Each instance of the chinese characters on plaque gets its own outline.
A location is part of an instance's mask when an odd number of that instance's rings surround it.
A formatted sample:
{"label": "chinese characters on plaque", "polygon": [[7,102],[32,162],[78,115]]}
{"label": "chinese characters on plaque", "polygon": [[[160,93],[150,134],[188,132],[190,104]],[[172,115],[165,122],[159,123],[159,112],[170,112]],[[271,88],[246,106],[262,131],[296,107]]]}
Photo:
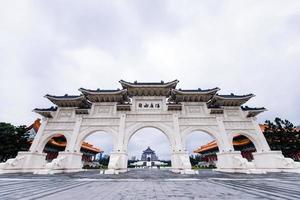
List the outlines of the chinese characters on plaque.
{"label": "chinese characters on plaque", "polygon": [[143,102],[145,103],[138,103],[138,108],[143,109],[159,109],[161,107],[159,103],[147,102]]}

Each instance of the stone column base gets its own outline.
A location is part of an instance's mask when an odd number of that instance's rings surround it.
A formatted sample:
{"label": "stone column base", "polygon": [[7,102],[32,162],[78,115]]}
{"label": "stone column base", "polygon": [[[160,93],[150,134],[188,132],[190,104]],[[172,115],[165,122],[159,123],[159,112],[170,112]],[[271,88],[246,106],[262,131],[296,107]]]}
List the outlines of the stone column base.
{"label": "stone column base", "polygon": [[128,157],[127,153],[119,152],[113,152],[112,154],[111,152],[108,168],[108,170],[106,170],[107,173],[114,174],[117,172],[125,172],[127,171]]}
{"label": "stone column base", "polygon": [[82,153],[68,152],[59,152],[59,154],[57,158],[52,160],[52,162],[46,164],[46,165],[43,169],[39,169],[34,171],[34,174],[46,174],[65,173],[76,172],[83,171],[82,166],[82,160],[81,162],[82,157]]}
{"label": "stone column base", "polygon": [[183,169],[184,170],[186,171],[191,170],[191,165],[188,153],[186,152],[174,152],[176,153],[172,153],[171,158],[171,163],[172,167],[171,171],[177,173],[181,173]]}
{"label": "stone column base", "polygon": [[32,172],[38,169],[42,169],[44,168],[46,164],[46,160],[45,159],[46,155],[45,153],[27,152],[18,152],[18,155],[14,158],[8,160],[4,163],[0,163],[0,173],[9,173],[28,172]]}
{"label": "stone column base", "polygon": [[65,157],[66,158],[65,162],[64,162],[62,167],[69,170],[76,170],[80,169],[81,170],[83,166],[82,159],[82,155],[84,154],[80,153],[71,152],[67,152],[63,151],[65,152],[59,152],[59,154],[57,158],[59,161],[60,157],[63,161]]}
{"label": "stone column base", "polygon": [[289,158],[285,158],[282,154],[281,151],[268,151],[266,152],[259,152],[253,153],[254,161],[256,168],[263,169],[271,172],[288,171],[292,171],[296,172],[300,170],[300,163],[298,163]]}
{"label": "stone column base", "polygon": [[265,170],[257,169],[256,168],[254,164],[254,163],[246,161],[248,160],[244,158],[243,158],[240,152],[241,151],[235,151],[231,152],[227,152],[217,153],[218,160],[217,163],[217,169],[214,169],[214,171],[230,173],[237,173],[256,174],[265,174],[266,172]]}
{"label": "stone column base", "polygon": [[248,169],[255,168],[254,164],[247,161],[247,159],[243,158],[240,152],[238,151],[234,151],[232,152],[227,152],[217,153],[217,159],[218,157],[217,165],[217,169],[235,170],[236,169]]}

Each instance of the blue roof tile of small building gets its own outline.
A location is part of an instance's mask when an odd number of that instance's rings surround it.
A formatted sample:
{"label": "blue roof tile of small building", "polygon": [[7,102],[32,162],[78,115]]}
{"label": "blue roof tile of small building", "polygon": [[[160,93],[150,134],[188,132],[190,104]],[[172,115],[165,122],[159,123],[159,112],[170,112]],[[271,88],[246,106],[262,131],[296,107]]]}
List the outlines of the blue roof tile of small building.
{"label": "blue roof tile of small building", "polygon": [[156,151],[153,151],[148,145],[148,148],[142,152],[146,153],[154,153]]}

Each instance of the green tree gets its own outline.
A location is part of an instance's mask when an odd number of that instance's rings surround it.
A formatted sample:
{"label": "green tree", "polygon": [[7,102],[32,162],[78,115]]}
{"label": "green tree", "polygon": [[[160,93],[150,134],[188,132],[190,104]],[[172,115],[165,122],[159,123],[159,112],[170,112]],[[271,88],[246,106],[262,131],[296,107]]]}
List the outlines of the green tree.
{"label": "green tree", "polygon": [[28,135],[26,130],[26,126],[20,126],[16,127],[8,123],[0,122],[0,161],[3,162],[10,158],[16,157],[18,151],[25,151],[29,149],[30,145],[28,141]]}
{"label": "green tree", "polygon": [[296,152],[294,151],[299,151],[300,147],[300,132],[295,129],[296,128],[292,123],[287,120],[283,120],[279,118],[275,118],[274,122],[272,122],[268,120],[266,121],[267,127],[264,131],[264,134],[269,145],[272,151],[273,150],[281,150],[283,154],[283,155],[287,156],[291,153]]}

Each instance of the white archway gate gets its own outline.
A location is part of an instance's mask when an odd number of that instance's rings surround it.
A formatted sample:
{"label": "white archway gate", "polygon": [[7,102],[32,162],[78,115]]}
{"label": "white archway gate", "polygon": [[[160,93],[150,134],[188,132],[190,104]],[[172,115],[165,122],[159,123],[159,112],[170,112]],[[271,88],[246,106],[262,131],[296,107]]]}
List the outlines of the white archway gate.
{"label": "white archway gate", "polygon": [[[200,130],[214,136],[219,148],[217,170],[228,172],[250,172],[282,171],[299,172],[299,165],[292,160],[284,157],[280,151],[271,151],[256,121],[256,115],[264,111],[264,108],[256,108],[242,107],[242,105],[255,95],[250,94],[241,96],[235,95],[218,95],[219,88],[204,90],[186,90],[176,89],[177,80],[168,83],[160,82],[150,83],[126,82],[121,80],[122,90],[99,90],[78,89],[83,94],[76,96],[56,96],[46,95],[46,97],[57,106],[46,109],[35,109],[35,111],[43,116],[43,122],[28,152],[19,152],[17,157],[0,164],[0,173],[23,172],[47,173],[82,171],[80,146],[85,137],[94,132],[101,131],[112,134],[114,144],[107,173],[117,173],[127,171],[127,150],[129,141],[133,134],[144,127],[151,127],[159,129],[166,135],[170,142],[172,151],[171,161],[172,165],[172,171],[183,173],[192,173],[188,152],[185,149],[185,138],[191,132]],[[67,146],[65,151],[59,153],[58,157],[50,163],[46,163],[44,154],[41,150],[52,135],[57,133],[64,134],[67,139]],[[232,137],[237,134],[243,134],[250,138],[256,147],[257,152],[253,153],[254,161],[250,163],[241,156],[240,152],[234,151],[232,144]]]}

